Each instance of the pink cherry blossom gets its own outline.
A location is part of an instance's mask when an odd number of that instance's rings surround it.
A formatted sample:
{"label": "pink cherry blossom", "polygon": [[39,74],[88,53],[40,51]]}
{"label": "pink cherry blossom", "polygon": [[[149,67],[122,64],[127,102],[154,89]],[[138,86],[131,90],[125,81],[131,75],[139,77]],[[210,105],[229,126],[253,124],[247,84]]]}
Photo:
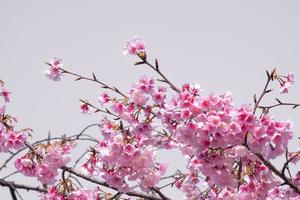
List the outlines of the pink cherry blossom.
{"label": "pink cherry blossom", "polygon": [[53,170],[53,168],[49,168],[49,166],[45,164],[41,164],[43,165],[39,165],[37,171],[37,179],[43,184],[52,184],[56,182],[56,177],[58,174],[57,170]]}
{"label": "pink cherry blossom", "polygon": [[138,36],[134,36],[132,40],[128,41],[126,45],[123,50],[123,54],[125,55],[127,54],[134,55],[138,53],[139,52],[144,52],[145,50],[145,44]]}
{"label": "pink cherry blossom", "polygon": [[0,94],[2,96],[3,96],[5,102],[10,102],[10,96],[11,92],[5,88],[2,87],[1,90],[2,90]]}
{"label": "pink cherry blossom", "polygon": [[40,195],[41,199],[42,200],[65,200],[65,198],[63,194],[59,193],[59,192],[55,186],[53,186],[48,189],[48,193],[44,193]]}
{"label": "pink cherry blossom", "polygon": [[110,99],[111,98],[107,95],[109,94],[103,93],[102,93],[99,98],[99,101],[101,105],[104,105],[108,103]]}
{"label": "pink cherry blossom", "polygon": [[8,130],[2,125],[0,125],[0,151],[6,152],[12,149],[14,149],[18,150],[25,146],[24,143],[25,142],[27,138],[26,133],[22,131],[18,133],[17,133],[12,130]]}
{"label": "pink cherry blossom", "polygon": [[284,77],[279,79],[280,85],[280,93],[284,94],[288,93],[289,88],[294,84],[294,75],[293,73],[289,73],[288,75]]}
{"label": "pink cherry blossom", "polygon": [[45,164],[49,167],[48,168],[54,171],[59,168],[66,165],[71,159],[69,155],[68,154],[64,154],[60,149],[53,148],[49,148],[51,149],[48,149],[44,159]]}
{"label": "pink cherry blossom", "polygon": [[49,69],[48,69],[44,72],[47,78],[49,78],[51,80],[55,81],[59,81],[61,80],[62,72],[60,68],[63,66],[62,61],[61,59],[55,58],[49,63]]}
{"label": "pink cherry blossom", "polygon": [[37,169],[37,165],[28,157],[26,156],[22,156],[24,157],[19,158],[15,161],[15,165],[16,169],[26,176],[36,176]]}
{"label": "pink cherry blossom", "polygon": [[91,110],[90,112],[90,107],[88,103],[82,102],[80,105],[80,109],[81,113],[86,114],[90,114]]}

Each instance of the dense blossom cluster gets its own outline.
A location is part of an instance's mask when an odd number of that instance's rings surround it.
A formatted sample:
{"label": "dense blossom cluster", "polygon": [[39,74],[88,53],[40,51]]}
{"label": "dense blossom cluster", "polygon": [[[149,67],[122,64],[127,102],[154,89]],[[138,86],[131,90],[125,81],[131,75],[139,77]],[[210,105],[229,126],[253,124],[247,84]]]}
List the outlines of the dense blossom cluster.
{"label": "dense blossom cluster", "polygon": [[15,168],[26,176],[30,176],[35,177],[43,184],[52,184],[56,182],[56,177],[58,174],[58,169],[66,165],[71,159],[69,154],[74,146],[74,142],[63,141],[61,142],[57,142],[46,144],[40,144],[36,146],[25,155],[19,158],[15,162]]}
{"label": "dense blossom cluster", "polygon": [[[124,54],[136,55],[142,60],[135,65],[146,64],[156,71],[161,77],[160,81],[170,86],[176,92],[171,96],[167,96],[168,92],[167,87],[156,84],[154,78],[143,76],[130,88],[126,94],[99,81],[93,73],[93,78],[87,78],[63,69],[62,60],[56,58],[48,63],[49,67],[45,73],[48,78],[55,81],[60,81],[62,74],[70,74],[78,80],[84,79],[101,84],[102,88],[115,92],[118,98],[107,92],[101,93],[98,99],[101,108],[81,99],[80,110],[83,114],[104,113],[99,123],[100,132],[96,137],[88,136],[87,140],[96,142],[96,145],[88,147],[86,152],[75,163],[74,167],[81,161],[81,174],[66,166],[71,160],[70,152],[75,148],[75,140],[83,136],[83,132],[75,137],[65,137],[60,140],[41,142],[31,145],[26,140],[30,130],[14,131],[12,124],[15,119],[5,114],[5,106],[0,107],[1,122],[0,127],[0,152],[7,152],[28,147],[28,152],[15,160],[15,168],[25,176],[35,177],[46,188],[40,196],[42,200],[90,200],[111,199],[111,194],[99,188],[104,186],[117,191],[115,198],[123,195],[142,197],[146,199],[167,199],[159,189],[169,186],[179,189],[184,193],[186,199],[201,200],[205,199],[220,200],[228,200],[239,199],[243,200],[286,199],[296,200],[300,199],[300,171],[295,175],[290,174],[289,163],[296,164],[300,159],[300,151],[289,152],[287,146],[293,136],[292,127],[290,121],[278,121],[268,115],[270,108],[282,105],[289,105],[295,108],[300,104],[283,103],[277,99],[278,104],[270,107],[264,107],[259,104],[263,96],[271,91],[267,88],[270,81],[278,81],[280,85],[280,93],[285,94],[294,83],[294,74],[281,75],[275,70],[267,72],[268,82],[261,96],[258,100],[255,95],[254,105],[247,104],[238,107],[234,106],[231,93],[204,95],[199,85],[186,83],[181,88],[177,88],[160,72],[157,59],[154,66],[147,61],[145,44],[139,37],[135,37],[124,46]],[[168,164],[157,160],[157,153],[161,150],[172,150],[178,148],[187,161],[187,168],[183,171],[179,170],[171,176],[166,176]],[[83,188],[71,178],[74,174],[88,181],[102,185],[95,189]],[[280,171],[270,161],[284,155],[287,159]],[[1,82],[1,95],[8,103],[10,93]],[[171,180],[165,185],[161,185],[162,180]],[[142,195],[136,195],[135,191],[143,191]],[[259,116],[257,112],[260,108],[262,112]],[[148,198],[145,194],[155,195]],[[86,153],[85,160],[81,160]]]}

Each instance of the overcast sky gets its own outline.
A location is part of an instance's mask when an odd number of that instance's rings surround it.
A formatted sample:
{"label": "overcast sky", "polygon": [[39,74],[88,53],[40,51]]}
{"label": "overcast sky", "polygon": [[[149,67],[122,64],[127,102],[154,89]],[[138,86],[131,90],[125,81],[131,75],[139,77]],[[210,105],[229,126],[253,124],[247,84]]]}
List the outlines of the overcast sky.
{"label": "overcast sky", "polygon": [[[0,77],[12,92],[12,101],[7,110],[19,119],[19,127],[31,127],[34,131],[34,139],[46,137],[49,130],[54,135],[77,133],[87,125],[98,121],[100,116],[84,116],[80,114],[78,99],[83,98],[95,103],[101,89],[92,83],[84,82],[73,82],[70,77],[64,77],[60,83],[49,82],[41,73],[48,67],[43,63],[55,57],[63,58],[67,69],[89,76],[93,72],[103,81],[125,90],[143,74],[156,75],[145,67],[133,67],[136,58],[122,55],[122,49],[126,41],[134,35],[139,35],[146,43],[150,59],[158,58],[162,71],[178,85],[188,82],[199,83],[206,94],[231,91],[236,105],[252,103],[253,94],[261,91],[266,80],[265,71],[275,67],[284,74],[291,71],[296,73],[295,86],[290,90],[289,95],[283,96],[276,92],[267,98],[264,103],[273,103],[275,97],[291,102],[300,102],[300,80],[300,39],[300,1],[257,0],[237,1],[230,0],[224,1],[204,1],[196,0],[190,1],[168,0],[161,1],[123,0],[96,1],[56,0],[47,1],[35,0],[18,1],[0,0]],[[300,109],[277,108],[273,113],[278,119],[290,120],[294,122],[295,138],[299,137],[300,125]],[[184,166],[183,159],[174,154],[166,156],[162,153],[161,159],[171,159],[173,163],[180,163],[170,170]],[[10,199],[8,188],[0,188],[2,195],[3,199]],[[38,199],[36,195],[25,194],[25,199]],[[298,141],[293,140],[292,148],[298,148]],[[177,195],[172,194],[173,199],[180,199]],[[278,88],[278,84],[273,84],[273,88]],[[26,180],[18,178],[21,183]]]}

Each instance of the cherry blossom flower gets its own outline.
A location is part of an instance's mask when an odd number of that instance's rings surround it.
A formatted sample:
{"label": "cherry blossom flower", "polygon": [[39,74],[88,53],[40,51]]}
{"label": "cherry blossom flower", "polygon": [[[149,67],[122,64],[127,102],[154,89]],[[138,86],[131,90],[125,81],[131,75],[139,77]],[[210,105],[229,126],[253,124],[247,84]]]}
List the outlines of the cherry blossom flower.
{"label": "cherry blossom flower", "polygon": [[108,103],[110,99],[108,95],[109,94],[103,93],[102,93],[99,98],[99,101],[101,105],[104,105]]}
{"label": "cherry blossom flower", "polygon": [[281,94],[285,94],[288,93],[289,88],[293,85],[295,81],[295,77],[294,73],[290,73],[285,76],[281,75],[278,75],[276,70],[277,69],[273,70],[271,76],[272,80],[277,80],[279,82],[280,86],[280,92]]}
{"label": "cherry blossom flower", "polygon": [[5,102],[10,102],[10,96],[11,92],[5,88],[3,87],[0,89],[2,90],[0,94],[2,96],[3,96]]}
{"label": "cherry blossom flower", "polygon": [[80,105],[80,107],[81,113],[86,114],[90,114],[90,107],[88,103],[82,102]]}
{"label": "cherry blossom flower", "polygon": [[49,63],[49,69],[47,69],[44,73],[48,79],[49,78],[51,80],[55,81],[59,81],[61,80],[62,72],[60,68],[63,66],[62,61],[61,59],[55,58]]}
{"label": "cherry blossom flower", "polygon": [[16,169],[26,176],[36,176],[37,170],[37,166],[29,157],[25,156],[24,156],[20,158],[19,158],[15,161],[15,165]]}
{"label": "cherry blossom flower", "polygon": [[123,53],[124,55],[131,54],[129,55],[134,55],[140,52],[145,52],[145,44],[138,36],[134,36],[132,40],[128,41],[125,47],[124,48]]}

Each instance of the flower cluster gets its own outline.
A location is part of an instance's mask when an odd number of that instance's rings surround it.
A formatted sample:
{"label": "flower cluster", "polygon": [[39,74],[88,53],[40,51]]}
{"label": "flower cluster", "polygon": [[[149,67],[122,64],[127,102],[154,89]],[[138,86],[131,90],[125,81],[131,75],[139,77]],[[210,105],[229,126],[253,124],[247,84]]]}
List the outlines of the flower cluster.
{"label": "flower cluster", "polygon": [[[155,71],[160,77],[158,81],[170,87],[175,93],[171,96],[166,96],[169,92],[166,87],[156,84],[155,79],[151,77],[143,76],[125,93],[98,80],[94,73],[92,77],[85,77],[64,69],[61,59],[55,59],[48,63],[49,68],[45,73],[50,80],[59,81],[64,73],[75,77],[77,81],[82,79],[95,82],[108,91],[100,94],[98,101],[101,107],[99,108],[88,101],[80,100],[80,110],[83,114],[104,113],[99,123],[90,125],[77,135],[62,138],[58,140],[54,138],[30,144],[26,140],[31,131],[27,128],[20,131],[14,131],[15,118],[6,114],[5,106],[0,106],[0,152],[9,152],[15,156],[13,150],[20,150],[16,154],[28,148],[28,152],[15,160],[15,168],[24,175],[36,178],[45,188],[33,188],[46,193],[40,194],[41,200],[94,200],[120,198],[126,196],[134,196],[146,199],[169,199],[160,190],[168,186],[174,186],[185,194],[184,199],[202,200],[207,199],[218,200],[223,199],[227,200],[238,199],[244,200],[299,199],[300,189],[300,171],[293,175],[290,170],[290,164],[296,164],[300,159],[300,151],[288,152],[288,145],[293,135],[291,121],[279,121],[269,115],[270,109],[282,105],[298,107],[300,104],[284,103],[277,99],[278,104],[270,106],[261,106],[261,99],[268,93],[272,91],[268,88],[270,81],[278,81],[280,85],[280,93],[287,93],[289,89],[294,83],[294,74],[279,75],[276,70],[267,73],[267,83],[262,94],[258,99],[254,96],[254,105],[247,104],[235,107],[230,93],[204,95],[199,85],[186,83],[180,88],[171,83],[160,70],[157,59],[153,65],[148,60],[145,48],[145,44],[140,38],[135,36],[132,40],[127,42],[123,53],[137,56],[141,61],[135,65],[146,65]],[[186,159],[187,163],[185,171],[177,170],[175,174],[166,176],[167,163],[157,161],[158,150],[173,150],[178,149]],[[95,142],[74,163],[73,167],[66,166],[71,160],[70,154],[75,146],[75,141],[80,139],[90,142]],[[82,187],[75,176],[100,185],[98,189],[89,189]],[[277,169],[271,161],[284,155],[286,159],[281,169]],[[6,102],[10,101],[10,92],[5,89],[2,80],[0,94]],[[100,129],[96,136],[84,133],[87,129],[96,124]],[[117,191],[114,196],[102,189],[102,186]],[[82,173],[75,170],[76,164],[81,165]],[[162,186],[163,181],[171,181]],[[113,96],[110,92],[114,92],[118,97]],[[74,178],[80,186],[74,184]],[[61,171],[61,179],[57,179]]]}
{"label": "flower cluster", "polygon": [[14,150],[18,150],[24,147],[25,145],[24,143],[27,139],[27,131],[23,131],[17,132],[10,128],[6,127],[2,124],[0,124],[0,152],[7,152],[14,149]]}
{"label": "flower cluster", "polygon": [[19,158],[15,162],[15,166],[17,170],[26,176],[30,176],[35,177],[43,184],[51,184],[55,183],[58,169],[66,165],[71,159],[69,154],[74,146],[74,142],[64,141],[58,141],[60,142],[55,142],[47,144],[40,144],[36,146],[30,151],[25,155]]}
{"label": "flower cluster", "polygon": [[99,175],[112,187],[116,188],[122,192],[128,192],[137,186],[146,191],[157,184],[166,170],[166,165],[161,163],[155,162],[155,149],[150,145],[145,145],[144,140],[142,135],[117,134],[118,128],[114,126],[108,121],[102,124],[103,130],[103,135],[107,140],[100,141],[98,146],[92,150],[87,162],[83,164],[83,170],[90,175]]}
{"label": "flower cluster", "polygon": [[[30,135],[31,130],[29,129],[25,129],[18,131],[14,129],[15,123],[17,122],[16,118],[6,114],[6,106],[4,105],[0,105],[0,152],[7,152],[11,150],[18,150],[24,147],[27,139],[27,136]],[[10,100],[10,92],[6,89],[4,87],[4,82],[0,80],[1,90],[0,96],[3,96],[5,102],[9,102]]]}
{"label": "flower cluster", "polygon": [[280,88],[280,93],[284,94],[288,93],[289,88],[294,84],[294,73],[289,73],[286,75],[280,75],[278,74],[276,69],[274,69],[271,73],[270,75],[271,79],[271,80],[275,81],[275,80],[279,82]]}

